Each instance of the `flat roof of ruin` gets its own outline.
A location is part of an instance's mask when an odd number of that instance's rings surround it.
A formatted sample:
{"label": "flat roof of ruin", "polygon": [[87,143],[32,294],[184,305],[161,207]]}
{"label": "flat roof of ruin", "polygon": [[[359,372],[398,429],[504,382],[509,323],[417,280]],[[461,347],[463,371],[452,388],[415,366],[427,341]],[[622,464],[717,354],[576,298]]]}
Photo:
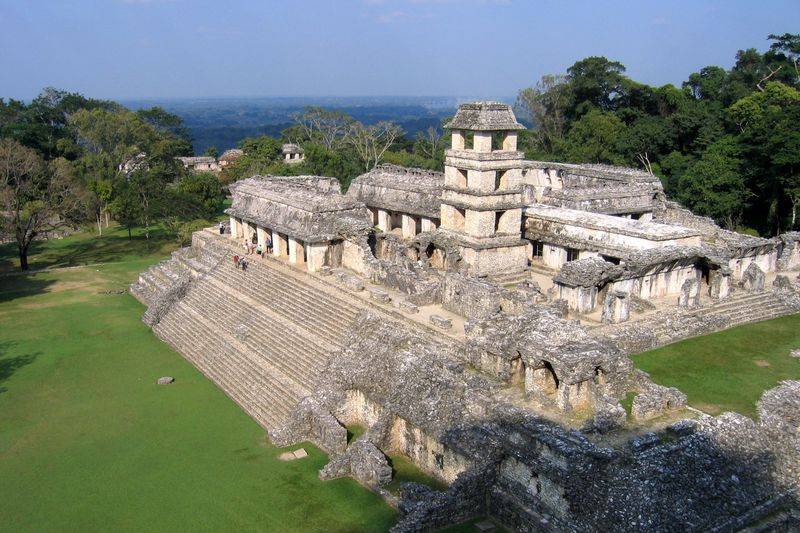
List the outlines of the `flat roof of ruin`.
{"label": "flat roof of ruin", "polygon": [[184,163],[188,164],[197,163],[212,163],[216,162],[216,158],[209,156],[194,156],[190,157],[180,157],[176,158]]}
{"label": "flat roof of ruin", "polygon": [[529,160],[523,162],[523,169],[533,168],[540,169],[554,169],[564,171],[569,174],[613,180],[624,181],[641,181],[652,182],[659,181],[658,177],[642,170],[633,168],[599,164],[580,164],[557,162],[552,162]]}
{"label": "flat roof of ruin", "polygon": [[693,229],[670,225],[630,219],[586,211],[536,204],[524,208],[524,215],[528,217],[593,229],[656,241],[699,236],[700,232]]}
{"label": "flat roof of ruin", "polygon": [[499,102],[475,102],[460,105],[454,117],[444,127],[452,130],[497,131],[522,130],[524,126],[517,121],[510,106]]}
{"label": "flat roof of ruin", "polygon": [[303,153],[303,150],[299,145],[291,143],[287,143],[282,145],[282,153],[286,154],[291,153]]}
{"label": "flat roof of ruin", "polygon": [[355,178],[350,185],[347,195],[362,201],[369,206],[395,211],[435,218],[439,218],[442,190],[444,183],[444,174],[440,172],[415,168],[408,168],[395,165],[385,164],[379,166],[372,170]]}
{"label": "flat roof of ruin", "polygon": [[245,195],[264,200],[280,203],[311,212],[320,212],[346,210],[364,206],[356,200],[341,194],[336,178],[307,175],[301,176],[254,176],[234,183],[229,187],[235,199],[237,195]]}

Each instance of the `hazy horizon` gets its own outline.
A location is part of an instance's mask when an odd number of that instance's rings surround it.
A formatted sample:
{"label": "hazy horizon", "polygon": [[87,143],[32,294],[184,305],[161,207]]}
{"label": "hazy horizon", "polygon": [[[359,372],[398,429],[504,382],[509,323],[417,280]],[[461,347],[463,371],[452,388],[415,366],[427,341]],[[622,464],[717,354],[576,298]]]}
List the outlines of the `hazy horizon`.
{"label": "hazy horizon", "polygon": [[0,69],[8,75],[0,86],[0,97],[31,99],[46,85],[114,100],[290,97],[463,96],[482,98],[516,95],[519,89],[533,85],[542,74],[561,73],[578,59],[599,54],[627,65],[629,77],[652,85],[678,84],[706,65],[732,66],[736,50],[748,48],[767,49],[767,34],[795,31],[800,24],[800,11],[793,0],[773,0],[758,3],[741,0],[681,0],[668,5],[658,2],[576,2],[501,0],[311,0],[294,2],[230,0],[224,6],[211,0],[75,0],[71,2],[0,0],[0,49]]}

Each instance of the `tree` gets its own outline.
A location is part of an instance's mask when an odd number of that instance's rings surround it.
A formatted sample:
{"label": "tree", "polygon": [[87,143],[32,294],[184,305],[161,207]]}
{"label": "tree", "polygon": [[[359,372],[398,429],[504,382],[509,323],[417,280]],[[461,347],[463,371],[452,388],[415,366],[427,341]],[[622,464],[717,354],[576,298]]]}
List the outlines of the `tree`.
{"label": "tree", "polygon": [[753,178],[751,187],[757,191],[761,209],[768,215],[769,230],[776,234],[780,232],[784,219],[789,218],[792,223],[796,222],[796,198],[794,192],[800,184],[800,91],[779,82],[768,82],[762,92],[754,92],[732,105],[729,110],[730,119],[738,127],[737,139],[748,162],[749,171]]}
{"label": "tree", "polygon": [[746,186],[742,169],[743,163],[739,146],[734,137],[728,136],[710,146],[699,160],[680,178],[681,198],[683,203],[699,214],[711,217],[727,228],[733,230],[740,224],[747,203],[751,196]]}
{"label": "tree", "polygon": [[441,153],[444,148],[444,140],[439,129],[433,126],[429,126],[424,132],[417,132],[416,141],[414,144],[414,151],[419,153],[425,157],[434,160],[439,159]]}
{"label": "tree", "polygon": [[220,182],[214,174],[206,172],[195,172],[184,175],[175,185],[174,191],[187,200],[187,208],[184,215],[193,218],[210,218],[220,213],[224,197]]}
{"label": "tree", "polygon": [[568,161],[583,163],[597,163],[620,164],[623,159],[615,151],[617,145],[625,128],[621,120],[611,113],[593,109],[584,115],[572,126],[564,143],[564,153]]}
{"label": "tree", "polygon": [[348,141],[367,171],[374,169],[381,161],[384,154],[403,133],[402,128],[392,122],[382,121],[376,124],[367,126],[359,122],[352,123],[349,130]]}
{"label": "tree", "polygon": [[567,74],[571,95],[572,104],[567,114],[574,118],[584,113],[592,106],[604,111],[614,111],[617,107],[617,103],[624,94],[629,80],[623,75],[625,68],[623,64],[615,61],[611,61],[604,57],[593,56],[580,60],[567,69]]}
{"label": "tree", "polygon": [[347,141],[348,134],[352,132],[352,125],[354,121],[347,113],[315,106],[308,106],[302,114],[296,117],[296,122],[301,128],[308,140],[321,143],[328,150],[339,147]]}
{"label": "tree", "polygon": [[1,139],[0,144],[0,201],[2,201],[2,222],[3,233],[14,236],[17,246],[21,270],[28,270],[28,254],[30,246],[35,238],[64,224],[64,218],[73,214],[76,207],[76,184],[69,162],[62,159],[55,160],[49,164],[43,161],[35,151],[11,139]]}
{"label": "tree", "polygon": [[141,203],[135,187],[128,179],[121,177],[115,181],[113,193],[114,199],[109,205],[109,209],[117,222],[127,230],[129,239],[132,240],[132,229],[140,225],[143,220],[143,211]]}
{"label": "tree", "polygon": [[566,77],[561,75],[544,75],[534,87],[523,89],[517,97],[517,106],[532,120],[535,133],[535,138],[539,148],[547,152],[553,152],[558,144],[563,140],[566,124],[565,112],[568,101],[570,88],[566,81]]}
{"label": "tree", "polygon": [[218,149],[214,146],[210,146],[204,151],[203,155],[205,156],[217,158],[219,157],[219,153]]}

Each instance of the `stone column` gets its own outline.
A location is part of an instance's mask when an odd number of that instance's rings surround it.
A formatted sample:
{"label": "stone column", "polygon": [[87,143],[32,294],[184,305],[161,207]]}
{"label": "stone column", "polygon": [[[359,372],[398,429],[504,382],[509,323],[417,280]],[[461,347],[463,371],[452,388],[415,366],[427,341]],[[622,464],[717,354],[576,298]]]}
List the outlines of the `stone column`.
{"label": "stone column", "polygon": [[273,255],[276,257],[286,257],[288,254],[288,249],[286,236],[278,232],[273,230]]}
{"label": "stone column", "polygon": [[567,250],[559,246],[548,244],[543,244],[543,263],[547,266],[552,268],[559,269],[567,262]]}
{"label": "stone column", "polygon": [[238,226],[237,228],[238,223],[235,217],[231,216],[230,219],[230,230],[231,238],[235,239],[239,237],[238,230]]}
{"label": "stone column", "polygon": [[403,238],[408,239],[412,239],[417,233],[417,221],[415,217],[406,214],[402,214],[402,234]]}
{"label": "stone column", "polygon": [[242,237],[246,239],[249,242],[251,242],[252,236],[253,230],[252,232],[252,227],[249,222],[246,221],[242,221]]}
{"label": "stone column", "polygon": [[421,222],[421,231],[423,232],[434,231],[436,228],[436,226],[432,219],[426,217],[422,217]]}
{"label": "stone column", "polygon": [[325,258],[329,245],[329,243],[306,244],[307,256],[307,267],[309,272],[318,272],[323,265],[324,267]]}
{"label": "stone column", "polygon": [[645,222],[651,222],[653,219],[653,213],[651,212],[646,212],[648,213],[644,213],[640,216],[639,220]]}
{"label": "stone column", "polygon": [[382,232],[387,232],[391,231],[391,219],[390,215],[388,211],[382,209],[378,209],[378,227]]}
{"label": "stone column", "polygon": [[288,237],[289,258],[289,262],[295,264],[304,264],[304,246],[303,242],[296,239],[292,237]]}
{"label": "stone column", "polygon": [[267,230],[264,229],[258,226],[256,227],[257,239],[257,243],[266,249],[266,240]]}

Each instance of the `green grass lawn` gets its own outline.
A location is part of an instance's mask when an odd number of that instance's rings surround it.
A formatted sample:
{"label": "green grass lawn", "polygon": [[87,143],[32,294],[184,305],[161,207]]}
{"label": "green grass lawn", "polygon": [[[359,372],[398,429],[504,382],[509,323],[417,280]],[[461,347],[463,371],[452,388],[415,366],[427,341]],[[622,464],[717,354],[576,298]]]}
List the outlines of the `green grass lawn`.
{"label": "green grass lawn", "polygon": [[687,394],[689,404],[711,414],[717,414],[724,411],[735,411],[752,417],[756,416],[756,402],[764,391],[775,386],[779,381],[787,379],[800,379],[800,359],[789,357],[790,350],[800,348],[800,313],[763,322],[741,326],[720,332],[682,341],[632,357],[637,367],[648,372],[657,383],[678,388]]}
{"label": "green grass lawn", "polygon": [[[231,531],[386,531],[395,520],[395,512],[379,497],[349,479],[319,482],[316,472],[326,463],[326,455],[306,443],[309,458],[290,462],[276,460],[280,450],[267,443],[264,431],[200,373],[163,343],[139,320],[144,308],[128,294],[104,294],[109,290],[124,288],[141,269],[163,257],[174,245],[165,237],[128,242],[125,234],[116,229],[98,240],[88,234],[37,244],[31,267],[80,265],[117,260],[100,266],[42,271],[32,275],[0,277],[0,480],[0,529],[8,531]],[[1,246],[0,261],[7,268],[15,263],[13,246]],[[173,385],[157,386],[154,381],[165,374],[177,378]]]}

